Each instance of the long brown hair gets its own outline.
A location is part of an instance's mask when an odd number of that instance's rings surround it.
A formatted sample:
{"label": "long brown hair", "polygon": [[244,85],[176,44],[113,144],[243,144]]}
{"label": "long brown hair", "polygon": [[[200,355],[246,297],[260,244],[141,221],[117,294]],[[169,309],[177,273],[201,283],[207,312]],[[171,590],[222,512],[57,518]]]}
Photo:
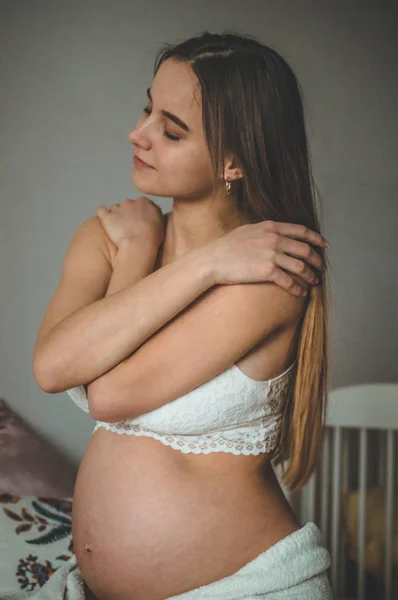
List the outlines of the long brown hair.
{"label": "long brown hair", "polygon": [[[188,64],[197,77],[202,93],[202,119],[205,138],[211,157],[215,181],[215,193],[221,192],[223,167],[226,155],[232,152],[243,169],[244,177],[231,182],[238,209],[254,223],[266,220],[297,223],[321,233],[315,203],[316,186],[312,175],[305,127],[302,94],[299,84],[291,68],[278,52],[260,42],[252,36],[228,32],[213,34],[206,31],[200,35],[176,44],[164,44],[155,57],[154,75],[166,59],[171,58]],[[282,481],[289,490],[297,490],[305,484],[314,470],[322,444],[328,388],[329,342],[327,277],[323,273],[319,286],[310,288],[297,337],[297,360],[284,407],[278,442],[272,456],[273,464],[282,466]],[[314,247],[326,264],[324,248]]]}

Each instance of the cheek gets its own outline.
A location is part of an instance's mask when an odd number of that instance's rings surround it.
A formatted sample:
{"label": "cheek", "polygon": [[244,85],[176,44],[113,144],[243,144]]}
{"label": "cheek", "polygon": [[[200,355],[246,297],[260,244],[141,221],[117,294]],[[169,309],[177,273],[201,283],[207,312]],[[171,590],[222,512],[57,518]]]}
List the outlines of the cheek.
{"label": "cheek", "polygon": [[170,182],[181,190],[185,190],[188,193],[198,191],[207,191],[212,185],[213,179],[211,169],[207,163],[198,157],[194,156],[190,156],[182,152],[178,159],[176,157],[167,175],[169,183]]}
{"label": "cheek", "polygon": [[157,184],[162,188],[162,193],[177,196],[181,195],[196,196],[200,193],[204,195],[209,193],[213,187],[214,183],[210,158],[207,151],[195,144],[194,146],[186,142],[173,142],[166,140],[164,141],[159,139],[157,143],[152,145],[154,163],[156,166],[155,176]]}
{"label": "cheek", "polygon": [[208,181],[213,179],[210,158],[206,156],[206,153],[199,151],[196,147],[193,151],[185,144],[178,147],[179,142],[175,142],[175,147],[168,148],[161,159],[164,172],[177,181],[185,182],[190,181]]}

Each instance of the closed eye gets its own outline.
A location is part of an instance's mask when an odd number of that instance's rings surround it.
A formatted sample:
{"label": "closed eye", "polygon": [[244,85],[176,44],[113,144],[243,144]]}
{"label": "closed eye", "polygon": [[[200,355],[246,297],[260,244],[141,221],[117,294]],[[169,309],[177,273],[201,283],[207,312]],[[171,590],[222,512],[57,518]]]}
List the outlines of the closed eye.
{"label": "closed eye", "polygon": [[[180,139],[179,137],[169,133],[165,129],[163,135],[169,139],[173,141],[179,141]],[[146,114],[150,115],[151,113],[151,112],[146,106],[143,110]]]}

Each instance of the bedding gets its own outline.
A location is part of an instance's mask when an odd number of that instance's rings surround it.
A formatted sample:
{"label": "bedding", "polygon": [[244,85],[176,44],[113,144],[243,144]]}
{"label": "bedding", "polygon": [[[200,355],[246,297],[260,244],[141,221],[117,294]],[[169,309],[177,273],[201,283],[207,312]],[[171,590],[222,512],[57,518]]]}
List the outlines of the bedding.
{"label": "bedding", "polygon": [[0,493],[0,599],[8,594],[25,591],[31,593],[37,592],[49,579],[57,569],[73,556],[72,527],[72,498],[53,498],[37,496],[21,496],[8,493]]}
{"label": "bedding", "polygon": [[73,496],[74,485],[77,472],[77,468],[67,460],[56,450],[39,436],[19,415],[8,406],[4,399],[0,398],[0,492],[22,495],[33,495],[64,498]]}

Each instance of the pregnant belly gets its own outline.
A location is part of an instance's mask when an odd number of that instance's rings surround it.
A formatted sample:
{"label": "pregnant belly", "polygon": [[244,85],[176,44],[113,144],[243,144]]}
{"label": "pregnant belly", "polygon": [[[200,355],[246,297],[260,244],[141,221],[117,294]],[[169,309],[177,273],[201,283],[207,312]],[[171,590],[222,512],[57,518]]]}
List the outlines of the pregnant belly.
{"label": "pregnant belly", "polygon": [[279,487],[262,476],[259,466],[265,455],[247,457],[215,453],[208,455],[186,455],[162,444],[153,438],[121,435],[100,428],[92,436],[81,464],[76,482],[73,505],[72,524],[74,549],[84,580],[99,600],[162,600],[231,575],[270,546],[299,527]]}

